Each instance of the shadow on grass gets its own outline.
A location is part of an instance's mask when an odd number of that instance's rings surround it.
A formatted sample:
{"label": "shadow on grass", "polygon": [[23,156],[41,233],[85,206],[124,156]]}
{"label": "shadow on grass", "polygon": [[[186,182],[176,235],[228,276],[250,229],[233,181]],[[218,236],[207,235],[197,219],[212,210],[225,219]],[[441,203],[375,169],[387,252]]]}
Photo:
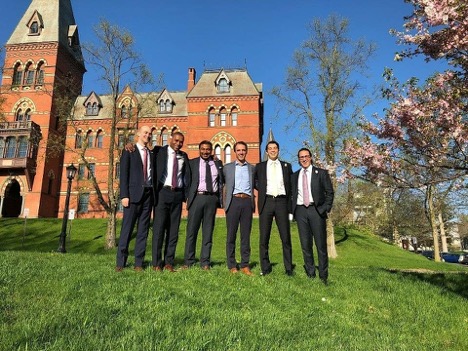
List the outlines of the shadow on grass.
{"label": "shadow on grass", "polygon": [[341,239],[337,240],[335,240],[335,244],[339,244],[346,241],[347,239],[348,241],[349,236],[346,229],[344,229],[343,235]]}
{"label": "shadow on grass", "polygon": [[448,273],[440,272],[425,272],[409,271],[387,270],[392,273],[400,275],[401,277],[415,281],[422,281],[436,286],[440,288],[445,292],[449,292],[457,294],[461,296],[466,299],[468,299],[468,273],[462,272],[452,272]]}

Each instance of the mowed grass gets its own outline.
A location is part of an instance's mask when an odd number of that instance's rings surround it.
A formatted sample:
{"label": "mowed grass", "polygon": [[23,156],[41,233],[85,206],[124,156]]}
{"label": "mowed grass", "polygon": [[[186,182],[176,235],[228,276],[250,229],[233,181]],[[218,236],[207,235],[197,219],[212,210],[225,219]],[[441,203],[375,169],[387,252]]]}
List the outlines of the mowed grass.
{"label": "mowed grass", "polygon": [[[274,273],[264,277],[259,276],[258,253],[258,221],[254,222],[252,237],[252,260],[254,277],[229,274],[225,261],[225,219],[218,218],[213,246],[213,268],[209,273],[196,268],[175,273],[158,273],[150,270],[151,236],[148,243],[147,260],[148,266],[143,273],[136,273],[129,267],[121,273],[114,272],[115,250],[103,250],[106,220],[74,220],[66,254],[56,253],[61,225],[61,220],[41,219],[24,221],[16,219],[0,219],[0,350],[462,350],[468,348],[468,268],[448,263],[434,263],[419,255],[407,252],[383,242],[371,234],[355,229],[337,229],[336,236],[339,257],[330,262],[330,286],[325,286],[318,280],[307,279],[302,267],[302,258],[296,225],[292,224],[293,260],[296,265],[295,276],[289,277],[284,274],[280,241],[277,231],[273,230],[270,250]],[[176,264],[182,264],[186,224],[182,221]]]}

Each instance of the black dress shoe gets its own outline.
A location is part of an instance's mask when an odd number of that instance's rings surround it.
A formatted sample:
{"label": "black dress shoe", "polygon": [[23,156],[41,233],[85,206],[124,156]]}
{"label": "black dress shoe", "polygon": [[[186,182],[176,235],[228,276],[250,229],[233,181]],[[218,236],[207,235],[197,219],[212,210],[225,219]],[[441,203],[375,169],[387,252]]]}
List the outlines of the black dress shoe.
{"label": "black dress shoe", "polygon": [[286,270],[285,272],[287,276],[293,276],[293,271],[291,270]]}
{"label": "black dress shoe", "polygon": [[261,271],[260,275],[263,276],[265,276],[271,273],[272,271],[272,270],[270,267],[269,269]]}
{"label": "black dress shoe", "polygon": [[326,286],[330,285],[328,284],[328,280],[325,278],[321,278],[321,280],[325,286]]}

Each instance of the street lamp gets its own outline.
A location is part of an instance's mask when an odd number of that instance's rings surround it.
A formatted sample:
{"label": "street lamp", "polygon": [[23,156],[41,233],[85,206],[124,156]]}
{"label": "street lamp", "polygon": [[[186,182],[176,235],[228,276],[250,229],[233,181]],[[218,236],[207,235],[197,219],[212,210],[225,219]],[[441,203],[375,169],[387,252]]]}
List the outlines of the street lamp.
{"label": "street lamp", "polygon": [[70,196],[72,181],[77,173],[77,168],[72,164],[67,167],[66,166],[68,183],[67,190],[65,204],[63,217],[62,228],[60,235],[59,247],[57,251],[61,253],[66,253],[65,245],[67,224],[69,211],[69,204]]}

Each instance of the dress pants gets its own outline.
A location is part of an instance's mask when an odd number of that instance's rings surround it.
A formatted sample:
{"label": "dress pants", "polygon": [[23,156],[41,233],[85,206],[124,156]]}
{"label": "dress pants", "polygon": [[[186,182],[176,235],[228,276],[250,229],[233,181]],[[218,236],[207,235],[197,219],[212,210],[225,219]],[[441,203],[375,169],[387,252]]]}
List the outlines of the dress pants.
{"label": "dress pants", "polygon": [[226,215],[227,232],[226,249],[227,263],[228,269],[237,268],[237,263],[235,255],[235,251],[237,231],[240,225],[240,249],[241,259],[240,266],[241,268],[248,267],[249,265],[251,251],[250,240],[253,213],[251,199],[247,197],[243,198],[233,197]]}
{"label": "dress pants", "polygon": [[128,249],[134,226],[138,220],[135,247],[135,266],[142,267],[146,250],[146,246],[151,215],[153,204],[153,196],[152,189],[148,187],[139,203],[130,203],[128,207],[123,207],[123,217],[122,226],[119,239],[116,262],[116,266],[125,268],[129,254]]}
{"label": "dress pants", "polygon": [[[183,191],[176,191],[166,188],[162,188],[159,193],[158,202],[154,213],[153,236],[152,244],[153,248],[152,257],[152,265],[155,266],[162,267],[166,264],[174,265],[175,252],[178,240],[183,198]],[[162,251],[165,243],[164,254],[164,258]]]}
{"label": "dress pants", "polygon": [[304,266],[308,276],[312,277],[316,276],[313,252],[313,244],[315,239],[315,245],[317,249],[319,268],[319,277],[324,280],[328,279],[328,261],[327,244],[326,219],[320,216],[313,204],[307,207],[301,205],[296,207],[295,216],[297,222],[300,240],[304,261]]}
{"label": "dress pants", "polygon": [[210,265],[211,261],[212,240],[216,213],[218,198],[216,195],[196,195],[192,203],[188,212],[185,251],[185,265],[190,266],[195,263],[195,255],[198,232],[201,224],[202,228],[202,244],[200,256],[200,264],[202,267]]}
{"label": "dress pants", "polygon": [[283,262],[286,271],[292,271],[292,250],[290,228],[288,209],[288,202],[286,197],[267,197],[262,212],[259,217],[260,221],[260,261],[262,272],[271,272],[271,265],[269,257],[269,244],[273,219],[275,218],[276,223],[282,243],[283,255]]}

